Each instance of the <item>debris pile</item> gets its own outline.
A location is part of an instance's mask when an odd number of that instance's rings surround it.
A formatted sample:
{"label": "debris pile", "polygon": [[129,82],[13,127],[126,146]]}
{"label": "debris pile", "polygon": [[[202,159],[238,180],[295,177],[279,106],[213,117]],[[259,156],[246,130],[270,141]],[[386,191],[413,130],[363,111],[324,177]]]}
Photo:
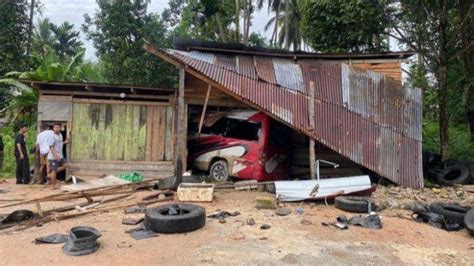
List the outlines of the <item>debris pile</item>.
{"label": "debris pile", "polygon": [[457,185],[449,187],[439,187],[425,188],[418,190],[408,188],[404,188],[396,186],[378,186],[376,191],[372,194],[372,198],[381,209],[406,209],[411,210],[413,205],[417,203],[420,204],[429,204],[435,202],[458,202],[459,204],[471,206],[474,205],[474,185]]}

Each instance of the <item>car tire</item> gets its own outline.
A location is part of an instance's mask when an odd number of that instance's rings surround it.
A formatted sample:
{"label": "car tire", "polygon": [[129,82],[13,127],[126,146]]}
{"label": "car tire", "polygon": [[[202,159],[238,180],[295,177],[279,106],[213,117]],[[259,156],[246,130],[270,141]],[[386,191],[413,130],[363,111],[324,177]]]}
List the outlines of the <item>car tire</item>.
{"label": "car tire", "polygon": [[369,203],[371,206],[371,210],[375,210],[375,206],[373,202],[368,198],[367,197],[349,196],[339,196],[335,198],[335,207],[342,210],[350,212],[361,213],[368,213],[369,211]]}
{"label": "car tire", "polygon": [[456,223],[462,226],[464,225],[464,218],[469,209],[456,204],[444,203],[439,202],[437,203],[432,203],[429,207],[430,211],[444,216],[445,220],[450,223]]}
{"label": "car tire", "polygon": [[456,184],[464,184],[468,182],[469,182],[470,173],[468,168],[462,165],[454,165],[445,169],[438,174],[437,178],[437,182],[442,185],[448,185],[448,186]]}
{"label": "car tire", "polygon": [[472,208],[465,214],[464,219],[464,224],[470,235],[474,237],[474,208]]}
{"label": "car tire", "polygon": [[209,170],[209,177],[217,183],[221,183],[225,182],[229,179],[229,175],[228,166],[227,162],[223,160],[218,160],[213,163],[212,164]]}
{"label": "car tire", "polygon": [[[155,208],[151,208],[146,211],[144,223],[147,228],[155,232],[168,234],[189,232],[201,228],[205,225],[206,217],[206,213],[204,208],[200,206],[191,204],[167,204]],[[168,214],[170,207],[174,208],[178,208],[182,210],[183,214],[171,215]]]}

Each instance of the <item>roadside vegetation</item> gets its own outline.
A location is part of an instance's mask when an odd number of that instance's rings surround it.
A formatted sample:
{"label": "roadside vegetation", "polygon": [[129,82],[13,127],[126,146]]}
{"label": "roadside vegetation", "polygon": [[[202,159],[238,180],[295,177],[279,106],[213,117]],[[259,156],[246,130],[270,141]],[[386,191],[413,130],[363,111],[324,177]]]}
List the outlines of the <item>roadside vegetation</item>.
{"label": "roadside vegetation", "polygon": [[[161,47],[170,47],[174,38],[186,38],[261,46],[295,51],[300,50],[326,52],[378,52],[389,51],[389,37],[404,48],[418,53],[408,77],[410,82],[424,91],[423,148],[440,154],[445,158],[474,160],[474,73],[473,68],[474,48],[470,40],[473,30],[473,2],[464,0],[448,1],[367,1],[253,0],[218,1],[204,0],[170,0],[161,15],[149,9],[147,0],[119,1],[96,0],[98,8],[94,13],[85,15],[84,25],[74,25],[68,22],[57,25],[46,19],[38,19],[42,6],[40,1],[0,1],[0,117],[7,117],[8,121],[0,131],[5,144],[4,169],[0,171],[0,177],[12,176],[14,172],[13,141],[16,126],[20,121],[29,125],[28,147],[33,147],[36,128],[37,96],[34,91],[17,82],[17,78],[46,81],[73,81],[106,83],[124,83],[173,88],[177,83],[176,70],[168,64],[155,58],[141,48],[145,39]],[[251,30],[256,10],[267,10],[269,18],[264,28],[271,36],[267,40],[262,34]],[[84,58],[85,48],[79,37],[81,30],[96,48],[97,60],[91,61]]]}

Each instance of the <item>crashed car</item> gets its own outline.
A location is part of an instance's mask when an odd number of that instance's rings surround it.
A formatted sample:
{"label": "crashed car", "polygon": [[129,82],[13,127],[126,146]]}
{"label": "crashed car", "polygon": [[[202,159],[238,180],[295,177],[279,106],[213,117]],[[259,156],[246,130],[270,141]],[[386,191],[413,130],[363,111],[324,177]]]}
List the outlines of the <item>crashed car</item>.
{"label": "crashed car", "polygon": [[200,170],[206,171],[215,182],[223,182],[232,177],[240,179],[254,179],[259,181],[283,179],[287,177],[288,171],[287,149],[289,145],[290,129],[273,120],[262,112],[252,111],[233,111],[231,112],[217,112],[208,114],[204,122],[201,133],[190,133],[188,143],[188,164]]}

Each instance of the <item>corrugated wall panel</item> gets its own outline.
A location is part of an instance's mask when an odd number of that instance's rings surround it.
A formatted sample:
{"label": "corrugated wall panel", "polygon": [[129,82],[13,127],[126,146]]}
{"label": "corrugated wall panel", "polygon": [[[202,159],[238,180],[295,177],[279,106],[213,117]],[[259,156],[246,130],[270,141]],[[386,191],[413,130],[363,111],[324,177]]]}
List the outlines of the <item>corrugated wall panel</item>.
{"label": "corrugated wall panel", "polygon": [[[399,184],[419,188],[423,186],[421,166],[421,124],[422,106],[420,90],[401,87],[399,83],[380,74],[354,68],[345,64],[326,63],[309,65],[305,64],[297,65],[301,71],[301,81],[305,90],[297,91],[277,85],[275,74],[282,71],[274,71],[271,58],[255,57],[254,61],[260,81],[253,79],[242,73],[242,65],[239,61],[237,72],[201,61],[177,55],[177,58],[184,61],[192,68],[220,84],[236,97],[253,104],[272,115],[276,119],[281,121],[306,134],[357,163],[362,165]],[[310,81],[315,81],[315,129],[309,129],[308,95],[306,91]]]}

